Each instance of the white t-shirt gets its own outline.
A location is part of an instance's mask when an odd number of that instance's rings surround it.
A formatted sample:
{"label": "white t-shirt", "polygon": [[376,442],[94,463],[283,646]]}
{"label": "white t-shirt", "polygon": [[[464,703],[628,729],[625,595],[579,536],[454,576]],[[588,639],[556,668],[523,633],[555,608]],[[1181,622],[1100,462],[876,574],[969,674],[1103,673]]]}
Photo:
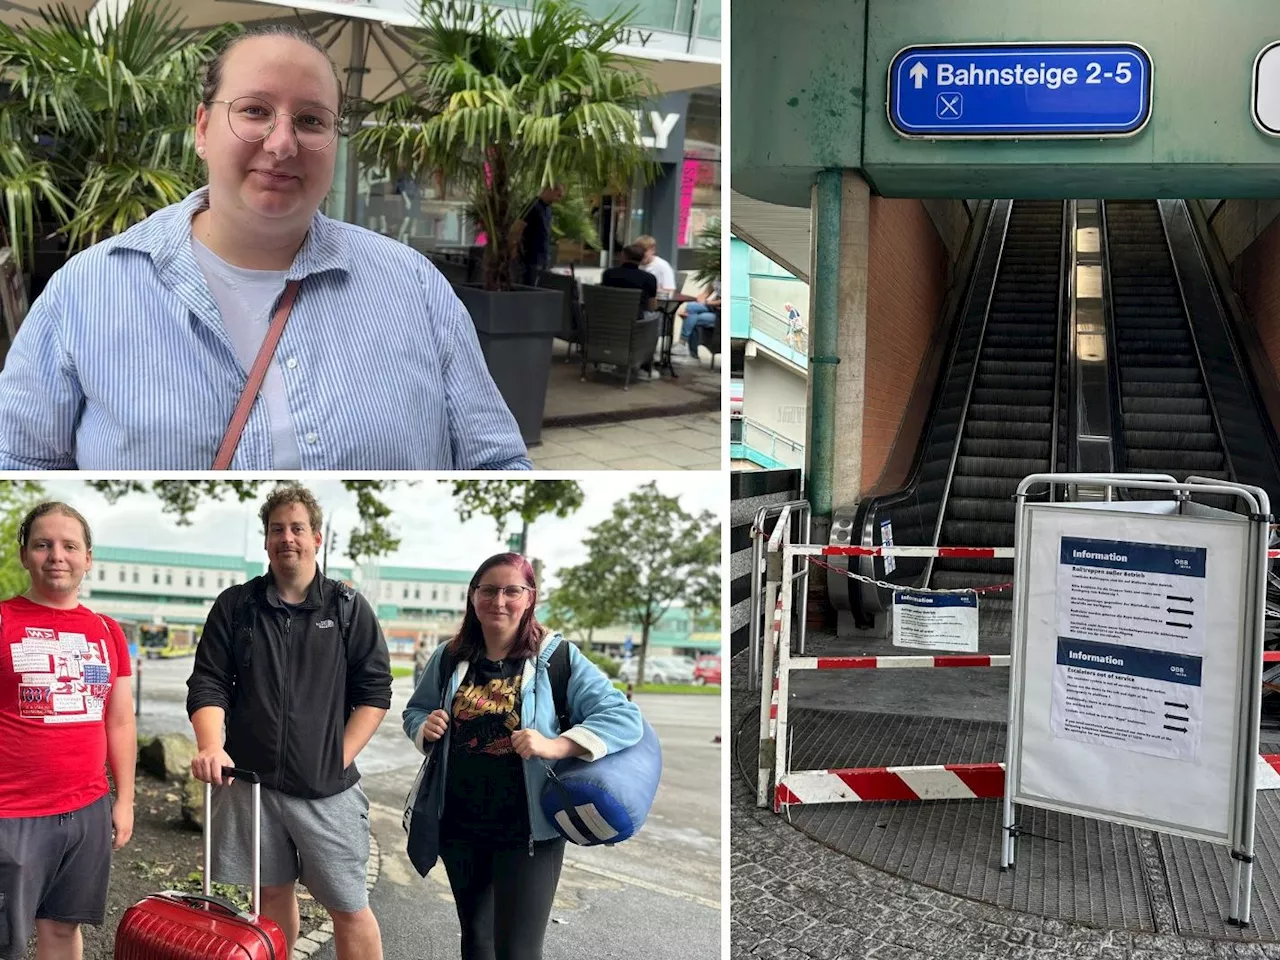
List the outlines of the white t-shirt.
{"label": "white t-shirt", "polygon": [[[287,271],[247,269],[227,263],[192,235],[192,250],[216,303],[238,359],[247,374],[252,366],[270,325],[270,314],[286,285]],[[271,432],[273,469],[297,469],[302,467],[293,419],[289,407],[278,355],[272,361],[263,382],[260,395],[266,409]]]}
{"label": "white t-shirt", "polygon": [[675,290],[676,286],[675,274],[670,264],[665,260],[655,254],[650,262],[641,265],[641,269],[653,275],[657,279],[659,289],[666,289]]}

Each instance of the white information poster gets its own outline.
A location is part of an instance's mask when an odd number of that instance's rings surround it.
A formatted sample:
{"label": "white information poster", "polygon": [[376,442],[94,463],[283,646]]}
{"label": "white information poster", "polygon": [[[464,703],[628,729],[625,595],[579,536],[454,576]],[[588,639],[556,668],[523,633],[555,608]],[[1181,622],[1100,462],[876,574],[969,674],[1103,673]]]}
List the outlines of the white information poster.
{"label": "white information poster", "polygon": [[[885,547],[894,547],[894,540],[891,520],[886,518],[880,521],[881,533],[881,544]],[[892,574],[896,569],[896,557],[890,555],[883,557],[884,568],[886,575]]]}
{"label": "white information poster", "polygon": [[1054,670],[1051,726],[1054,736],[1181,760],[1194,760],[1198,754],[1203,708],[1201,688],[1205,630],[1206,551],[1204,547],[1062,536],[1057,576],[1057,660]]}
{"label": "white information poster", "polygon": [[1012,677],[1017,725],[1010,737],[1016,760],[1010,794],[1015,802],[1218,842],[1228,839],[1237,812],[1232,798],[1238,772],[1242,681],[1252,640],[1247,613],[1249,524],[1237,518],[1175,515],[1172,502],[1137,502],[1028,504],[1024,510],[1016,564]]}
{"label": "white information poster", "polygon": [[917,593],[899,591],[894,593],[892,639],[895,646],[963,653],[978,652],[978,599],[976,594],[958,594],[952,595]]}

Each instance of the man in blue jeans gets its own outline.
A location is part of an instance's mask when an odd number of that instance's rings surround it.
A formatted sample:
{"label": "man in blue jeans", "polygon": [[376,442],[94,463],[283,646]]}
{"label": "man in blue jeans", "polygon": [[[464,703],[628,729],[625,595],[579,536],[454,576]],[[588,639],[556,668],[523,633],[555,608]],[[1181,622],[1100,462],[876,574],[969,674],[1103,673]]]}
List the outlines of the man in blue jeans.
{"label": "man in blue jeans", "polygon": [[720,282],[717,278],[709,287],[705,288],[696,301],[686,304],[682,310],[681,340],[687,344],[690,355],[696,359],[698,355],[697,349],[698,344],[694,337],[694,331],[699,328],[713,327],[718,319],[718,309],[720,302]]}

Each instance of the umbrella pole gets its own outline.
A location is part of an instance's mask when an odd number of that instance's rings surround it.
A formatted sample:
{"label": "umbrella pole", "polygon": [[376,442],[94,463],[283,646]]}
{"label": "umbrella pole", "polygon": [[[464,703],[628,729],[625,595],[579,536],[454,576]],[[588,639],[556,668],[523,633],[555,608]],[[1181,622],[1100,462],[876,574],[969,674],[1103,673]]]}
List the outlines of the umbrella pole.
{"label": "umbrella pole", "polygon": [[[363,20],[354,18],[350,21],[351,37],[351,61],[347,71],[346,101],[349,105],[358,103],[362,95],[362,83],[366,67],[367,25]],[[356,216],[359,179],[359,167],[353,143],[349,135],[347,146],[347,158],[344,221],[354,222]],[[361,118],[358,113],[356,117],[357,125]]]}

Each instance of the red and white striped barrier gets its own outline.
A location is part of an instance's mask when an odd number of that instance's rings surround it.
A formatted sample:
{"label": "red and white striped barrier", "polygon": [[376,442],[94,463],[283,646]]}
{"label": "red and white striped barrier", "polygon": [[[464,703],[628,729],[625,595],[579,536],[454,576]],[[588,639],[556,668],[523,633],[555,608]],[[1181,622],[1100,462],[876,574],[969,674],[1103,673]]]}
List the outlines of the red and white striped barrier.
{"label": "red and white striped barrier", "polygon": [[1010,655],[959,654],[955,655],[905,655],[826,657],[792,657],[789,661],[790,670],[824,670],[977,667],[1008,667],[1010,660]]}
{"label": "red and white striped barrier", "polygon": [[[775,789],[775,813],[785,806],[822,803],[972,799],[998,799],[1004,796],[1004,763],[986,763],[881,767],[799,771],[785,775]],[[1257,757],[1257,790],[1280,790],[1280,755],[1271,754]]]}
{"label": "red and white striped barrier", "polygon": [[[794,670],[898,669],[909,668],[950,668],[1009,667],[1011,655],[959,654],[955,655],[907,655],[820,657],[792,657],[789,661],[789,669]],[[1263,652],[1263,662],[1272,663],[1280,662],[1280,650]]]}
{"label": "red and white striped barrier", "polygon": [[[880,546],[870,547],[858,545],[841,546],[823,545],[794,545],[790,548],[796,555],[817,556],[833,556],[918,558],[981,559],[1012,559],[1015,555],[1014,547],[938,547],[916,546]],[[1280,559],[1280,549],[1268,549],[1267,554],[1268,559]]]}

